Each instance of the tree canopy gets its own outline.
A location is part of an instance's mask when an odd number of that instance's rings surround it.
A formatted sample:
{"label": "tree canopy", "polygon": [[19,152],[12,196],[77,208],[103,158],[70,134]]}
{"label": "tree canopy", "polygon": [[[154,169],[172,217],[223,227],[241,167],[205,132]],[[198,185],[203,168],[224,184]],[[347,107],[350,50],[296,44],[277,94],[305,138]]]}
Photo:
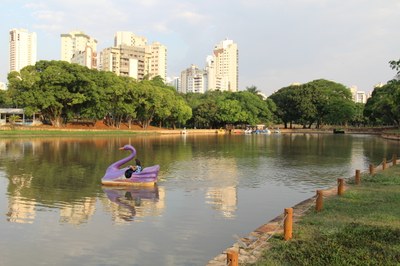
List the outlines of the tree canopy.
{"label": "tree canopy", "polygon": [[315,124],[317,128],[324,124],[332,124],[343,125],[351,120],[355,113],[355,104],[351,98],[351,91],[341,84],[323,79],[319,79],[300,85],[292,85],[281,89],[268,97],[275,102],[276,106],[275,114],[284,124],[286,129],[288,124],[297,123],[301,124],[305,128]]}
{"label": "tree canopy", "polygon": [[19,72],[12,72],[8,74],[9,88],[7,95],[12,101],[13,106],[24,108],[26,114],[40,113],[44,117],[50,121],[53,126],[57,127],[71,119],[76,117],[95,120],[106,118],[106,122],[115,127],[119,127],[122,121],[126,121],[130,124],[132,120],[137,120],[145,129],[155,118],[159,121],[167,121],[171,124],[184,123],[191,117],[190,108],[184,101],[182,97],[171,88],[165,85],[160,78],[156,77],[152,80],[146,80],[139,82],[131,78],[116,76],[114,73],[94,70],[75,64],[71,64],[63,61],[39,61],[33,66],[27,66]]}

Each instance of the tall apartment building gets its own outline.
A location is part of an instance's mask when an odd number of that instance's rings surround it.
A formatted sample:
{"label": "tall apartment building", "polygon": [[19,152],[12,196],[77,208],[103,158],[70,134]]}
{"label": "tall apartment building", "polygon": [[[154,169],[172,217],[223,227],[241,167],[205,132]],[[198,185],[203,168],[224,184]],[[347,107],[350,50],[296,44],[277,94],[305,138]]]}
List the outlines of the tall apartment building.
{"label": "tall apartment building", "polygon": [[234,40],[226,40],[222,41],[214,47],[213,54],[212,56],[207,58],[207,68],[209,80],[208,81],[208,90],[212,90],[229,91],[234,92],[238,91],[238,78],[239,74],[238,63],[238,49],[237,44],[232,41]]}
{"label": "tall apartment building", "polygon": [[140,47],[121,45],[117,47],[111,47],[104,49],[101,53],[101,70],[114,72],[117,76],[126,76],[134,78],[138,80],[142,80],[147,73],[146,68],[146,60],[150,56],[146,54],[146,47]]}
{"label": "tall apartment building", "polygon": [[203,70],[199,69],[196,65],[191,65],[191,67],[190,67],[185,70],[181,72],[181,91],[179,92],[186,93],[204,93],[207,89],[207,73]]}
{"label": "tall apartment building", "polygon": [[359,91],[357,87],[358,86],[353,86],[349,88],[352,95],[352,100],[357,103],[364,103],[364,105],[371,96],[369,93],[365,93],[364,91]]}
{"label": "tall apartment building", "polygon": [[61,34],[61,60],[66,61],[72,63],[76,63],[93,69],[97,68],[97,40],[91,37],[80,31],[74,31],[65,34]]}
{"label": "tall apartment building", "polygon": [[192,65],[191,67],[181,72],[181,86],[180,90],[182,93],[193,92],[203,93],[209,90],[215,90],[237,92],[238,90],[238,45],[231,40],[225,40],[214,46],[213,55],[207,56],[205,70],[200,70],[196,67]]}
{"label": "tall apartment building", "polygon": [[175,88],[177,92],[181,92],[181,77],[167,77],[167,79],[166,83],[170,86],[174,87]]}
{"label": "tall apartment building", "polygon": [[131,32],[123,31],[119,31],[118,33],[117,31],[114,37],[114,47],[117,47],[121,45],[132,46],[140,46],[140,47],[148,45],[147,44],[147,39],[144,37],[138,36]]}
{"label": "tall apartment building", "polygon": [[10,71],[20,71],[24,67],[30,65],[35,65],[37,58],[37,37],[35,32],[30,33],[25,29],[11,29],[9,33],[10,38],[9,39],[9,55]]}
{"label": "tall apartment building", "polygon": [[147,39],[144,37],[138,36],[131,32],[117,32],[114,37],[114,47],[107,48],[102,51],[100,57],[101,58],[100,62],[101,70],[114,72],[118,75],[132,77],[138,80],[142,80],[146,76],[152,78],[159,75],[165,82],[167,77],[167,51],[166,47],[158,42],[155,42],[150,45],[147,45]]}
{"label": "tall apartment building", "polygon": [[149,68],[149,72],[150,78],[157,76],[160,76],[166,83],[167,73],[167,47],[158,42],[153,42],[149,47],[150,53]]}

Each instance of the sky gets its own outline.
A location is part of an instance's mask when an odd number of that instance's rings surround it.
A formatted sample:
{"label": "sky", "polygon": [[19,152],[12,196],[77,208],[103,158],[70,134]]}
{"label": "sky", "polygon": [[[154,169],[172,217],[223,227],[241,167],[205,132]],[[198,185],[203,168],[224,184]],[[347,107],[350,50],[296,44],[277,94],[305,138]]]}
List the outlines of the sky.
{"label": "sky", "polygon": [[396,75],[387,62],[400,59],[400,0],[348,0],[344,1],[330,0],[78,0],[35,0],[1,0],[0,5],[1,14],[0,33],[0,82],[7,82],[7,74],[9,70],[9,30],[13,28],[23,28],[37,33],[38,60],[60,60],[61,41],[60,34],[76,30],[82,31],[98,41],[98,51],[113,45],[114,36],[117,31],[128,31],[147,38],[148,44],[157,41],[167,46],[167,76],[180,76],[180,72],[194,64],[201,68],[205,66],[206,57],[211,54],[215,45],[225,39],[230,39],[238,44],[239,54],[239,90],[244,90],[252,85],[268,96],[274,92],[293,83],[304,83],[317,79],[326,79],[340,83],[348,87],[357,86],[359,90],[370,92],[377,83],[385,83]]}

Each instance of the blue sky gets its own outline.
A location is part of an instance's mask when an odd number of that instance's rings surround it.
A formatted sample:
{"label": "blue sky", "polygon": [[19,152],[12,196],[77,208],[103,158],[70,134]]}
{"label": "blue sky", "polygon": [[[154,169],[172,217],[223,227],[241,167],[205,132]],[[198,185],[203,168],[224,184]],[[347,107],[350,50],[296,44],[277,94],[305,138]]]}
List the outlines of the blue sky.
{"label": "blue sky", "polygon": [[388,61],[400,58],[400,0],[348,0],[344,1],[328,0],[177,0],[44,0],[40,1],[16,0],[1,0],[0,5],[2,16],[0,27],[0,81],[5,82],[9,70],[8,47],[8,31],[13,28],[25,28],[38,34],[38,60],[60,60],[60,34],[79,29],[98,40],[98,50],[112,46],[115,31],[131,31],[138,35],[147,37],[149,42],[158,41],[167,46],[168,52],[168,76],[177,76],[183,70],[193,64],[203,67],[207,55],[211,54],[214,45],[227,38],[234,40],[239,46],[239,89],[243,90],[248,86],[254,85],[267,95],[294,82],[302,83],[321,78],[335,81],[347,86],[357,85],[359,90],[372,91],[374,85],[392,79],[395,73],[389,66]]}

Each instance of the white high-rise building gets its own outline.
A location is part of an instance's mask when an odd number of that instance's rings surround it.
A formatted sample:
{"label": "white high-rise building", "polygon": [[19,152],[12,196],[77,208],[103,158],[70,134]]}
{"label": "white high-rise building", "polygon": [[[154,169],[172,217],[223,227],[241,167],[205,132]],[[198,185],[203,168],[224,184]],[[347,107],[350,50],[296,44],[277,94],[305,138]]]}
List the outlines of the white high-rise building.
{"label": "white high-rise building", "polygon": [[181,78],[179,77],[167,77],[166,83],[171,86],[175,88],[177,90],[175,91],[181,92]]}
{"label": "white high-rise building", "polygon": [[203,70],[199,69],[196,65],[191,65],[191,67],[190,67],[185,70],[181,72],[181,91],[179,92],[186,93],[204,93],[207,89],[206,84],[207,86],[207,73]]}
{"label": "white high-rise building", "polygon": [[66,34],[61,34],[61,60],[66,61],[70,63],[75,63],[86,66],[90,68],[97,68],[97,40],[91,37],[80,31],[73,31]]}
{"label": "white high-rise building", "polygon": [[349,88],[352,95],[352,100],[357,103],[363,103],[365,104],[370,97],[371,97],[369,93],[365,93],[364,91],[359,91],[357,87],[358,86],[353,86]]}
{"label": "white high-rise building", "polygon": [[234,92],[238,91],[238,49],[237,44],[232,41],[234,40],[224,40],[215,46],[212,56],[207,57],[207,64],[206,69],[208,73],[208,90],[212,90],[229,91]]}
{"label": "white high-rise building", "polygon": [[35,32],[30,33],[25,29],[11,29],[9,33],[10,34],[9,43],[9,55],[10,71],[20,71],[24,67],[30,65],[35,65],[37,58],[37,37]]}
{"label": "white high-rise building", "polygon": [[117,47],[121,45],[132,46],[146,46],[147,44],[147,39],[144,37],[138,36],[131,32],[123,31],[119,31],[118,33],[117,31],[114,37],[114,47]]}
{"label": "white high-rise building", "polygon": [[117,32],[114,37],[114,47],[110,47],[103,50],[100,56],[100,70],[111,71],[118,75],[131,77],[141,81],[147,75],[150,79],[156,76],[160,76],[166,83],[167,73],[167,48],[158,42],[155,42],[150,45],[147,45],[147,38],[138,36],[131,32]]}

